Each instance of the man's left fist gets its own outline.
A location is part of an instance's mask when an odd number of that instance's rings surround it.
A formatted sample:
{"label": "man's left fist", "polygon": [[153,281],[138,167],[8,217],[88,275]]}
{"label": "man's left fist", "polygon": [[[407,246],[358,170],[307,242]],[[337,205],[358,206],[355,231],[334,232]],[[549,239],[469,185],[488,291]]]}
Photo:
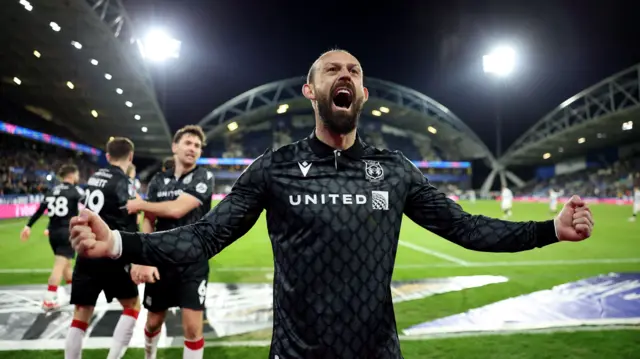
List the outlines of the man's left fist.
{"label": "man's left fist", "polygon": [[581,241],[590,237],[594,226],[593,218],[590,210],[585,202],[579,197],[579,196],[575,195],[564,205],[562,210],[554,220],[558,240],[563,241]]}

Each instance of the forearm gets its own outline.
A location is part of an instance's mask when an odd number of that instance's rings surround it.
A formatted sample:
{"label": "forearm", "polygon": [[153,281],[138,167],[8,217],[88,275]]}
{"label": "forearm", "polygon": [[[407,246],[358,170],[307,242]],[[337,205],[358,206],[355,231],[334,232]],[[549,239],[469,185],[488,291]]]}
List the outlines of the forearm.
{"label": "forearm", "polygon": [[141,265],[158,266],[170,264],[185,264],[199,262],[209,259],[223,249],[226,245],[216,245],[217,242],[211,239],[207,240],[205,235],[207,224],[202,221],[188,226],[180,227],[172,230],[152,233],[142,233],[114,232],[116,242],[120,241],[118,253],[114,253],[125,261]]}
{"label": "forearm", "polygon": [[468,249],[487,252],[519,252],[541,247],[558,242],[553,221],[535,222],[514,222],[504,221],[483,216],[474,216],[468,215],[457,220],[448,228],[434,228],[433,232],[448,240]]}
{"label": "forearm", "polygon": [[43,214],[46,208],[43,204],[41,204],[37,211],[31,216],[26,225],[28,227],[32,227],[39,219]]}
{"label": "forearm", "polygon": [[176,206],[171,203],[176,201],[152,202],[144,201],[141,210],[146,213],[148,213],[155,217],[172,218],[178,218],[179,214]]}

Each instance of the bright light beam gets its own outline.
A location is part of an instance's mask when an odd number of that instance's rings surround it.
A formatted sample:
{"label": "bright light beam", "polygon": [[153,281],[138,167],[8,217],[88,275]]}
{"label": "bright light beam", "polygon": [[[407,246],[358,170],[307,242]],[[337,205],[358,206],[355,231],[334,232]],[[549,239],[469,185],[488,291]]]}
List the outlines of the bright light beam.
{"label": "bright light beam", "polygon": [[181,41],[177,40],[173,38],[163,31],[157,29],[149,32],[143,40],[138,40],[137,43],[140,51],[143,58],[153,62],[161,62],[171,58],[180,58]]}
{"label": "bright light beam", "polygon": [[515,50],[513,48],[506,46],[502,46],[496,48],[488,54],[483,56],[483,69],[485,73],[490,73],[500,77],[506,77],[514,71],[516,58]]}

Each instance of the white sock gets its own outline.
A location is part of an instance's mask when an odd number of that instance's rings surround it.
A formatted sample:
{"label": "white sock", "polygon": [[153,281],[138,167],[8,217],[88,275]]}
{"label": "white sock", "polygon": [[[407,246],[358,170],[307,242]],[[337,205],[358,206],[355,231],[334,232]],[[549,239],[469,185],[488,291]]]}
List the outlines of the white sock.
{"label": "white sock", "polygon": [[145,359],[156,359],[157,350],[158,342],[160,337],[161,329],[154,333],[149,332],[145,327]]}
{"label": "white sock", "polygon": [[66,339],[65,346],[65,359],[81,359],[82,355],[82,346],[85,333],[88,327],[88,323],[83,322],[78,320],[73,320]]}
{"label": "white sock", "polygon": [[137,318],[139,312],[133,309],[125,308],[117,324],[113,334],[113,340],[107,359],[120,359],[124,355],[132,337]]}
{"label": "white sock", "polygon": [[200,338],[200,339],[195,341],[191,341],[185,340],[184,343],[183,355],[183,359],[202,359],[204,350],[204,338]]}

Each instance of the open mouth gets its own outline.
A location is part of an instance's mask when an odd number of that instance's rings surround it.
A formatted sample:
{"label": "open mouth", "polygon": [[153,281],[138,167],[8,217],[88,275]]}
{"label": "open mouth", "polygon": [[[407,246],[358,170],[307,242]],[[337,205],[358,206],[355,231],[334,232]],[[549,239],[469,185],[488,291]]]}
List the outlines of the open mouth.
{"label": "open mouth", "polygon": [[333,104],[338,108],[349,109],[353,99],[353,94],[351,90],[345,87],[340,87],[334,91],[333,96]]}

